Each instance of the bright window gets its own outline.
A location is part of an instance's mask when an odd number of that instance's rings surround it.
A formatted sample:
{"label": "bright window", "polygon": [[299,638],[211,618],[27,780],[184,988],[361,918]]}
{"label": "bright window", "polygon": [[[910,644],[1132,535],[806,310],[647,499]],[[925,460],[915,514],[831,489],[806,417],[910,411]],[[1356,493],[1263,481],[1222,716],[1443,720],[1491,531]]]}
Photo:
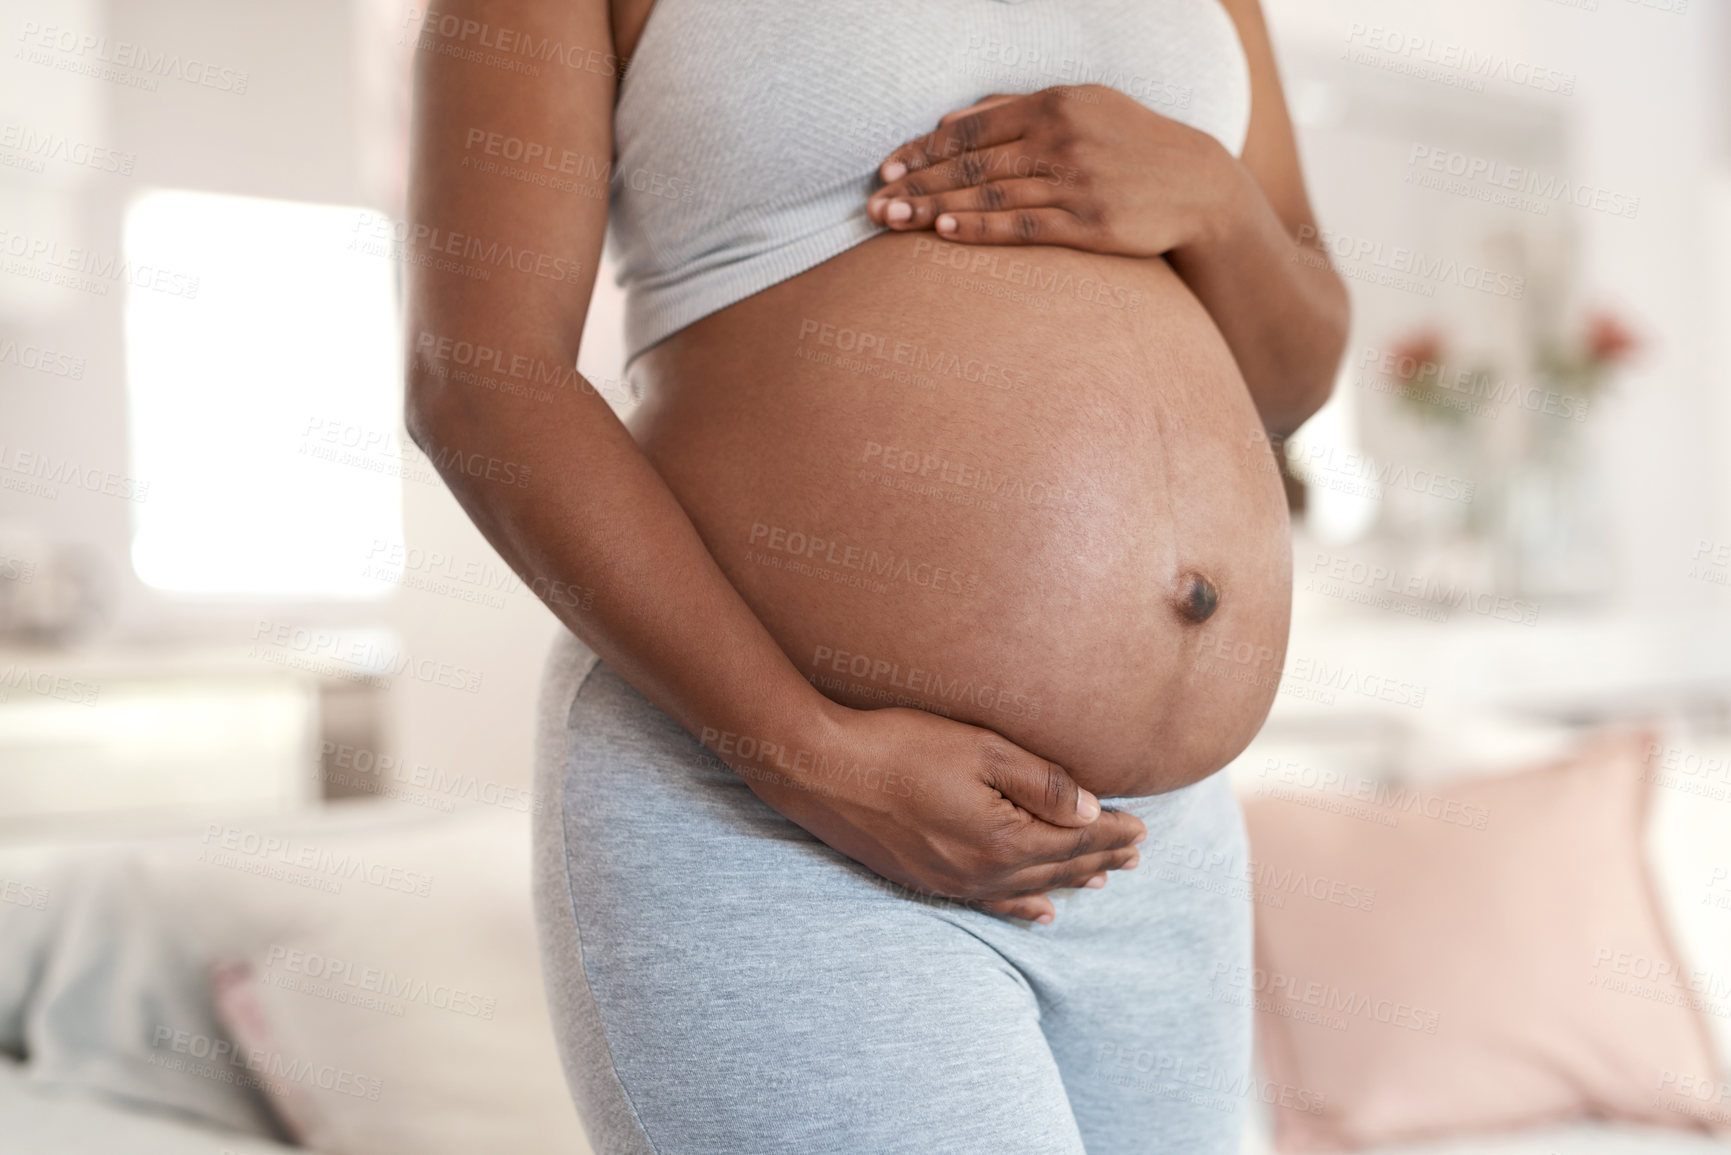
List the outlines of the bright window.
{"label": "bright window", "polygon": [[164,591],[221,596],[374,598],[391,587],[362,573],[378,541],[402,541],[400,471],[415,471],[402,431],[400,354],[394,262],[365,238],[391,235],[379,214],[352,208],[179,191],[149,191],[131,202],[125,219],[124,252],[128,263],[125,338],[133,474],[150,488],[135,509],[132,562],[142,581]]}

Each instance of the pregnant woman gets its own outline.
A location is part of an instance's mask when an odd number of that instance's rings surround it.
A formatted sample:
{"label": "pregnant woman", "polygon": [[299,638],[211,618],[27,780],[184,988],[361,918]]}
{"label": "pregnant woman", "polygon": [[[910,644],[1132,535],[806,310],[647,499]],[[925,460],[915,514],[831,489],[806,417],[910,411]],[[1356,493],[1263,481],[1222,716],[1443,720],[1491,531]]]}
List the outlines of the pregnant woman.
{"label": "pregnant woman", "polygon": [[[1326,398],[1345,338],[1346,296],[1323,254],[1295,240],[1315,233],[1257,0],[462,0],[430,11],[419,42],[411,196],[408,425],[481,531],[566,625],[543,684],[535,886],[546,979],[570,1084],[593,1145],[603,1152],[1232,1153],[1249,1084],[1248,911],[1242,819],[1220,770],[1265,719],[1284,658],[1290,603],[1289,523],[1270,446]],[[629,375],[643,402],[623,424],[574,366],[604,236],[626,292]]]}

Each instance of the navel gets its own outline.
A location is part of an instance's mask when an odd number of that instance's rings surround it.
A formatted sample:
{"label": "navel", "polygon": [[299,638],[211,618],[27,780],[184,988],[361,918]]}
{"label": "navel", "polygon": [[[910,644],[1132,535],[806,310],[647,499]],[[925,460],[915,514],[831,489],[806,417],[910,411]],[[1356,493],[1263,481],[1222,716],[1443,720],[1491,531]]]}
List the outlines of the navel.
{"label": "navel", "polygon": [[1182,616],[1194,623],[1204,622],[1215,612],[1219,601],[1219,593],[1214,584],[1203,575],[1193,572],[1182,575],[1178,582],[1177,608]]}

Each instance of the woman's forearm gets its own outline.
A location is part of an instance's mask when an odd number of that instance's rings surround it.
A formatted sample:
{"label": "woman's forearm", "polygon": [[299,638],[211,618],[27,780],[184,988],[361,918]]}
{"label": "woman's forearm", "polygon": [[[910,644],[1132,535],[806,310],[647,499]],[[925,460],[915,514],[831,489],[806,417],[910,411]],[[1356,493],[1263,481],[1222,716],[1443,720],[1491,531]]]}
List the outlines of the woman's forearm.
{"label": "woman's forearm", "polygon": [[1266,427],[1277,436],[1289,434],[1319,409],[1329,395],[1347,336],[1350,307],[1345,287],[1322,248],[1296,239],[1283,223],[1249,171],[1221,148],[1215,158],[1223,194],[1215,200],[1216,209],[1197,239],[1168,253],[1168,260],[1212,315],[1234,356]]}
{"label": "woman's forearm", "polygon": [[[495,402],[479,404],[436,381],[423,381],[412,388],[409,425],[415,439],[435,462],[452,492],[489,542],[567,627],[650,699],[694,735],[711,728],[783,743],[820,742],[829,703],[799,673],[718,567],[682,507],[602,399],[579,390],[537,413]],[[462,463],[484,460],[508,463],[528,484],[506,484]]]}

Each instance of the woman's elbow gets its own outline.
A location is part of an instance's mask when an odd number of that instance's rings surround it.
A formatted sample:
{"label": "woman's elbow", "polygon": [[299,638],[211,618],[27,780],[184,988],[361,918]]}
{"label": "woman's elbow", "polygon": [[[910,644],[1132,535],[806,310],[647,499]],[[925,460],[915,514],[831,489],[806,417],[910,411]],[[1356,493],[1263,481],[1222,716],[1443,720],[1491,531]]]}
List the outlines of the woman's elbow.
{"label": "woman's elbow", "polygon": [[460,390],[451,390],[449,382],[430,374],[411,369],[405,380],[403,422],[409,438],[429,459],[441,474],[445,472],[441,465],[450,455],[451,447],[464,445],[476,439],[476,431],[469,408]]}
{"label": "woman's elbow", "polygon": [[436,389],[417,374],[410,373],[405,382],[404,401],[404,425],[411,441],[424,452],[429,452],[428,447],[436,441],[440,407]]}
{"label": "woman's elbow", "polygon": [[1289,387],[1279,412],[1265,414],[1265,422],[1271,434],[1282,437],[1289,435],[1315,415],[1332,396],[1347,342],[1350,328],[1350,301],[1343,281],[1331,271],[1328,285],[1320,291],[1320,306],[1309,328],[1311,335],[1311,354],[1303,370],[1289,378]]}

